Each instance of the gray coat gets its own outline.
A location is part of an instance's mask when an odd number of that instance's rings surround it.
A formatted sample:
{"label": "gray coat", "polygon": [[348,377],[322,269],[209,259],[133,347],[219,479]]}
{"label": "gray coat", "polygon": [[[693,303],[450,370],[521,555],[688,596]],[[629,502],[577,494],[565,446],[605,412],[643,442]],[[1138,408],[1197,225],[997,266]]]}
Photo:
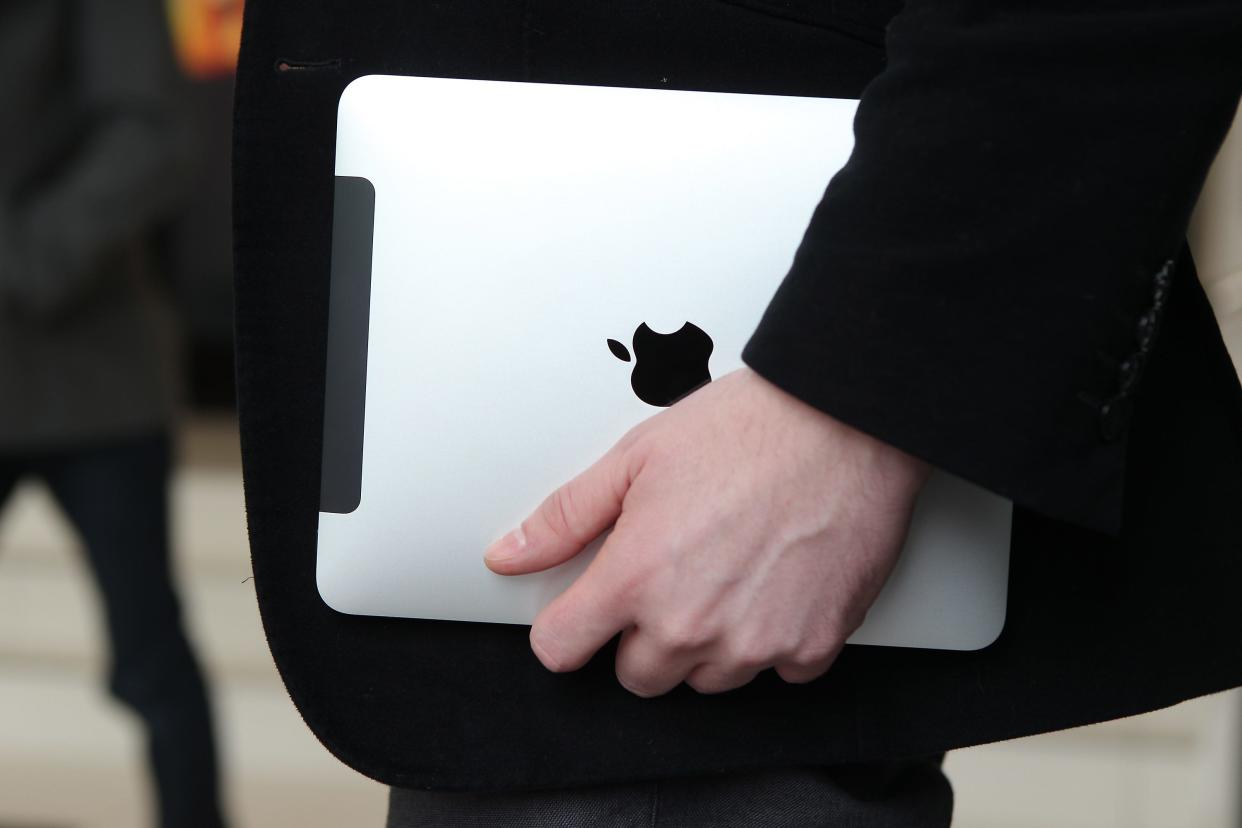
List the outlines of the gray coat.
{"label": "gray coat", "polygon": [[175,115],[174,74],[160,0],[4,0],[0,10],[0,210],[0,454],[60,448],[165,426],[175,399],[175,361],[168,304],[152,278],[156,270],[147,242],[152,227],[166,217],[182,194],[187,159],[183,121]]}

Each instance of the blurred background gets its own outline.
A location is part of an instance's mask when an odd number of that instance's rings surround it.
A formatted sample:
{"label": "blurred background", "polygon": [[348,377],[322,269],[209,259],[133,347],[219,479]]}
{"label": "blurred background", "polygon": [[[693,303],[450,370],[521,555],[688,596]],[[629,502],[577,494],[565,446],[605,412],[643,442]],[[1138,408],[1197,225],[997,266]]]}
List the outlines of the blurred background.
{"label": "blurred background", "polygon": [[[224,812],[236,826],[381,826],[386,790],[337,763],[305,728],[282,686],[266,648],[250,576],[232,387],[229,157],[232,75],[240,34],[241,0],[167,0],[159,15],[156,2],[94,3],[115,12],[107,22],[64,11],[75,4],[6,0],[0,4],[0,42],[34,95],[0,84],[0,104],[46,126],[35,143],[0,125],[0,413],[0,489],[0,828],[126,828],[156,821],[160,798],[214,796],[177,787],[188,769],[148,751],[148,731],[172,742],[209,726],[217,734]],[[1242,696],[1230,692],[1134,719],[952,753],[946,764],[958,793],[956,826],[970,828],[1242,828]],[[169,490],[171,545],[152,541],[153,572],[168,554],[190,653],[177,675],[154,674],[142,652],[187,649],[177,631],[175,598],[153,610],[164,622],[134,621],[124,614],[128,603],[86,542],[108,545],[108,524],[80,502],[105,502],[108,488],[132,488],[121,479],[150,459],[165,434],[174,444]],[[1236,363],[1242,366],[1242,130],[1236,127],[1215,166],[1195,218],[1191,243]],[[95,373],[131,369],[178,388],[176,409],[80,402]],[[103,360],[147,320],[175,319],[164,360],[119,367]],[[110,53],[165,72],[155,83],[118,71],[115,84],[79,67]],[[52,216],[77,221],[78,230],[42,251],[36,244]],[[65,365],[66,391],[38,382],[36,372]],[[19,283],[20,272],[46,272],[56,295]],[[201,665],[213,719],[208,721],[196,696],[195,661]],[[109,654],[110,634],[135,653],[119,669]],[[158,486],[151,503],[133,505],[161,526]],[[62,398],[78,410],[66,417],[39,409]],[[104,461],[118,463],[115,478],[98,472]],[[117,217],[101,228],[90,220],[98,213]],[[172,636],[148,635],[143,626],[174,630]],[[122,318],[125,332],[108,333],[110,320]],[[86,363],[70,352],[75,347],[91,352]]]}

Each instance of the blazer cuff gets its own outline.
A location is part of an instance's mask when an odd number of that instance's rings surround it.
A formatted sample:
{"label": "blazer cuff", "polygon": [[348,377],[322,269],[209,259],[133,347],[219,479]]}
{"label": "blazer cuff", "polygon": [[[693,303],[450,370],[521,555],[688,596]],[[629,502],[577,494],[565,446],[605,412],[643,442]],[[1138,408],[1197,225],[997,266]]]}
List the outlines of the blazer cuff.
{"label": "blazer cuff", "polygon": [[[877,281],[873,275],[809,279],[802,272],[827,267],[813,249],[804,245],[792,270],[743,351],[743,361],[764,378],[804,402],[853,427],[940,468],[1014,501],[1017,505],[1056,519],[1108,534],[1120,532],[1130,398],[1077,387],[1084,375],[1051,370],[1062,363],[1040,363],[1040,336],[1058,337],[1055,323],[1029,336],[1021,335],[1000,347],[986,324],[980,324],[979,310],[939,308],[937,319],[929,325],[931,310],[919,297],[890,292],[878,303],[872,293],[850,290],[855,279],[865,284]],[[1116,369],[1114,360],[1105,358],[1098,370],[1084,373],[1106,378]]]}

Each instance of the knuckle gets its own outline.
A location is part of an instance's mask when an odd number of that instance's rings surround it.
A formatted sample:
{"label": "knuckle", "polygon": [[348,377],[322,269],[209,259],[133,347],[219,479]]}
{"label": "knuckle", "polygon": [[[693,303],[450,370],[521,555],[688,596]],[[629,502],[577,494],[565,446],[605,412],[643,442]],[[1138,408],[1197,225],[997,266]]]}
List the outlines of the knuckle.
{"label": "knuckle", "polygon": [[734,667],[741,669],[757,670],[762,669],[771,664],[779,652],[778,648],[757,637],[749,637],[733,641],[727,649],[729,660]]}
{"label": "knuckle", "polygon": [[701,648],[709,643],[714,638],[706,625],[691,618],[683,618],[665,623],[656,631],[656,638],[662,648],[670,651],[685,652]]}
{"label": "knuckle", "polygon": [[807,683],[825,674],[834,662],[841,647],[833,641],[805,643],[778,660],[775,670],[784,681],[791,683]]}
{"label": "knuckle", "polygon": [[822,646],[811,646],[795,650],[785,661],[799,670],[825,670],[832,661],[835,654],[835,648]]}
{"label": "knuckle", "polygon": [[802,684],[811,682],[823,674],[827,670],[816,670],[791,666],[786,664],[777,666],[776,671],[779,677],[787,683],[796,684]]}

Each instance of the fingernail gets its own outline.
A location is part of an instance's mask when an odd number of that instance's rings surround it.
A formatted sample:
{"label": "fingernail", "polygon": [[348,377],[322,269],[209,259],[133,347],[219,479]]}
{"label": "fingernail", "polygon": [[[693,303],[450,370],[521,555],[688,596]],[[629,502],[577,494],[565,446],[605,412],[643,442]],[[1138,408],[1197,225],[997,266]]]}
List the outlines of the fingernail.
{"label": "fingernail", "polygon": [[484,554],[485,560],[492,562],[502,562],[517,557],[524,549],[526,545],[526,537],[520,526],[508,533],[488,547]]}

